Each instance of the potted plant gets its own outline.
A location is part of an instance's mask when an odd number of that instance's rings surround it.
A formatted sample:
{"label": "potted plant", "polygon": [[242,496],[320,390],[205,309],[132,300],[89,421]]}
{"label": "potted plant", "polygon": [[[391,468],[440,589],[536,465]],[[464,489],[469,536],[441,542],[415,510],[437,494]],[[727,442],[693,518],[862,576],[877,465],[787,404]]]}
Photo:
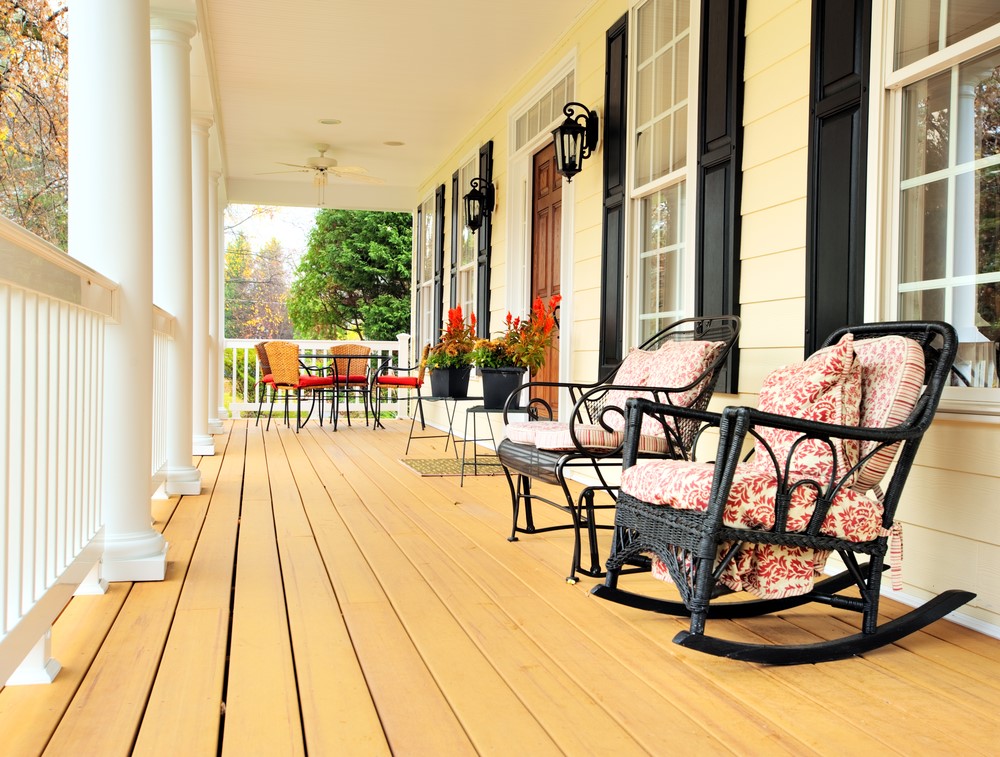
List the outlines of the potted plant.
{"label": "potted plant", "polygon": [[465,398],[468,393],[469,375],[471,371],[471,352],[475,343],[476,316],[470,312],[467,324],[461,306],[448,310],[448,321],[437,344],[432,347],[427,357],[426,366],[430,373],[431,390],[432,396],[443,396]]}
{"label": "potted plant", "polygon": [[490,409],[502,408],[509,394],[521,385],[525,371],[534,374],[543,367],[547,349],[552,343],[556,323],[554,313],[561,299],[560,295],[555,295],[546,303],[539,297],[534,301],[530,315],[525,319],[507,314],[504,333],[497,338],[477,341],[471,353],[472,362],[481,369],[483,381],[484,406]]}

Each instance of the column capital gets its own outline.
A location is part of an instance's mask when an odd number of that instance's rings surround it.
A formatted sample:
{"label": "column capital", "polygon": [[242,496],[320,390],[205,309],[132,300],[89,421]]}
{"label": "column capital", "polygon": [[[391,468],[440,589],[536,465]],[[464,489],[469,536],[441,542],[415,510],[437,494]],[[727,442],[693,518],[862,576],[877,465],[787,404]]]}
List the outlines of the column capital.
{"label": "column capital", "polygon": [[194,13],[175,11],[154,7],[150,11],[150,20],[151,42],[160,43],[187,44],[197,32],[196,18]]}
{"label": "column capital", "polygon": [[209,130],[214,124],[214,120],[211,113],[193,111],[191,120],[192,126],[192,131],[199,133],[207,134]]}

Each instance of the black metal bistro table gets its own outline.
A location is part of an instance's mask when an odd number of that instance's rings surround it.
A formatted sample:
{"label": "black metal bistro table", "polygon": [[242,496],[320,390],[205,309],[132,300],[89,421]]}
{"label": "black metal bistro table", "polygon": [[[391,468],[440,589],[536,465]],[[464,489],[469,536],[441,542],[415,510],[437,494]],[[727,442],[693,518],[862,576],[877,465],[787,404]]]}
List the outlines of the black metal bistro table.
{"label": "black metal bistro table", "polygon": [[[332,418],[334,431],[337,431],[339,414],[338,413],[341,390],[348,399],[351,392],[361,393],[364,405],[366,425],[368,424],[370,365],[372,361],[386,359],[382,353],[314,353],[300,356],[300,362],[308,372],[316,371],[333,378],[333,401]],[[365,382],[354,382],[357,387],[347,381],[351,376],[364,374]],[[310,359],[325,361],[324,365],[309,364]],[[342,381],[338,368],[345,363],[346,364]],[[362,367],[356,374],[351,366],[355,363]],[[347,412],[347,424],[351,426],[349,406]],[[320,408],[320,423],[322,426],[323,416],[321,403]]]}

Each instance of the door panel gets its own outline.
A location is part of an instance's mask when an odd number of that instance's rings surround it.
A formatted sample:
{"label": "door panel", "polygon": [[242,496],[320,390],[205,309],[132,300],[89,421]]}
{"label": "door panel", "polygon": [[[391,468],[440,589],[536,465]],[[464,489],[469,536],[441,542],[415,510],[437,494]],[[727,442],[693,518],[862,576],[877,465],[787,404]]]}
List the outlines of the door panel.
{"label": "door panel", "polygon": [[[554,145],[550,143],[533,157],[533,175],[531,279],[531,302],[538,296],[546,301],[552,296],[560,293],[562,178],[554,169]],[[536,375],[534,379],[544,381],[557,381],[559,374],[559,336],[557,330],[552,346],[548,349],[544,366]],[[558,394],[555,389],[545,388],[537,391],[535,395],[547,401],[557,414],[558,408]]]}

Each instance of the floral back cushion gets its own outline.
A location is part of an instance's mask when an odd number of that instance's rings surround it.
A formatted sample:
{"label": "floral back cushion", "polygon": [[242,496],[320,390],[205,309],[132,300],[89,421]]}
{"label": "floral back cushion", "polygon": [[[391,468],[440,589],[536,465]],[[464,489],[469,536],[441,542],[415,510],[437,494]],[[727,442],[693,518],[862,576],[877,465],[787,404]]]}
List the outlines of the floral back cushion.
{"label": "floral back cushion", "polygon": [[[613,380],[615,384],[629,385],[632,377],[638,375],[638,370],[646,370],[641,382],[634,385],[662,388],[684,388],[696,381],[715,361],[724,348],[725,342],[697,341],[668,341],[655,351],[632,350]],[[671,404],[687,407],[696,400],[705,386],[700,382],[683,391],[667,394]],[[628,397],[641,396],[652,399],[653,395],[647,392],[640,393],[623,390],[611,390],[607,404],[623,408]],[[648,416],[643,419],[642,435],[665,436],[663,424],[654,417]],[[623,415],[609,412],[604,421],[615,430],[624,430],[625,423]],[[623,371],[634,357],[633,363],[623,377]]]}
{"label": "floral back cushion", "polygon": [[[855,359],[853,334],[847,334],[835,345],[816,352],[807,360],[777,369],[765,378],[760,394],[758,408],[765,412],[819,422],[858,426],[861,395],[861,363]],[[797,446],[790,462],[786,463],[789,454],[801,434],[779,429],[760,427],[761,436],[777,457],[779,470],[775,471],[774,463],[760,439],[755,442],[756,451],[751,464],[757,469],[780,477],[786,465],[792,478],[812,478],[822,483],[830,478],[836,457],[836,476],[842,476],[859,461],[859,450],[857,440],[832,439],[832,446],[818,439],[809,439]]]}

